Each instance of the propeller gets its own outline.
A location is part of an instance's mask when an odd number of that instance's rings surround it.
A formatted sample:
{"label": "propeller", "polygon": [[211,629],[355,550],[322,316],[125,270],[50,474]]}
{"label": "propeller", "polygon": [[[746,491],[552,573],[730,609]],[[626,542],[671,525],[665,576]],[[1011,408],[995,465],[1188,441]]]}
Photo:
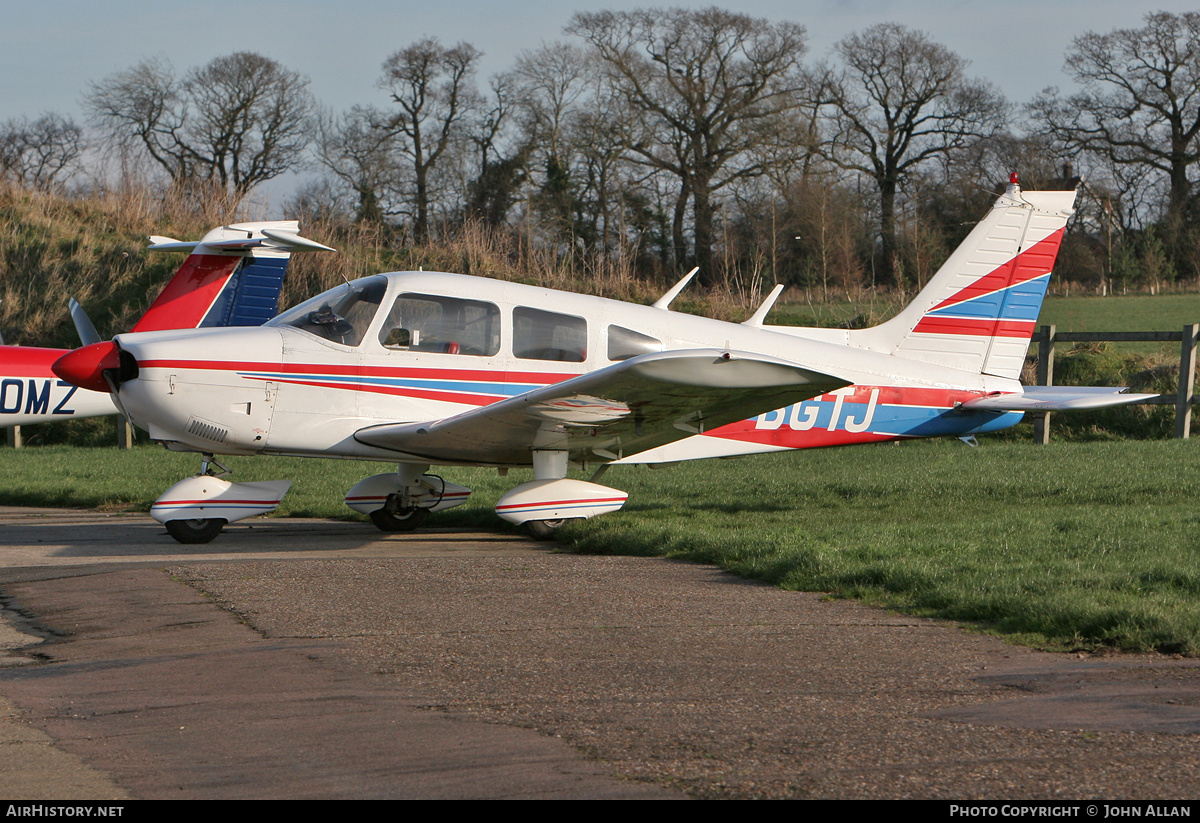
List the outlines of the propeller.
{"label": "propeller", "polygon": [[101,338],[94,325],[80,304],[72,297],[69,301],[69,308],[71,316],[83,346],[87,346],[101,342]]}

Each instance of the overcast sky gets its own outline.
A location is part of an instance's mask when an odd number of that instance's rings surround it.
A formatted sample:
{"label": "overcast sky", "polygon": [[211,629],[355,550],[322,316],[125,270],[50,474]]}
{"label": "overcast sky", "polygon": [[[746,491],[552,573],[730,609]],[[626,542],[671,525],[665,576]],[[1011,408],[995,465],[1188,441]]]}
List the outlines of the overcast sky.
{"label": "overcast sky", "polygon": [[[150,56],[165,55],[181,71],[235,51],[254,50],[310,77],[320,102],[338,111],[356,103],[383,102],[375,85],[383,61],[393,52],[429,34],[448,44],[464,40],[485,52],[484,75],[509,68],[519,52],[558,38],[573,12],[660,6],[705,7],[713,3],[579,2],[575,0],[508,2],[501,0],[285,0],[41,0],[1,0],[0,57],[4,80],[0,97],[0,120],[52,110],[81,119],[80,97],[88,84]],[[772,20],[790,19],[808,27],[811,57],[824,57],[839,39],[874,23],[894,21],[923,30],[970,61],[972,74],[996,83],[1013,102],[1025,102],[1047,85],[1068,85],[1062,72],[1063,56],[1075,35],[1138,25],[1147,12],[1160,9],[1178,12],[1197,9],[1196,1],[1143,4],[1126,0],[825,0],[740,0],[725,7]]]}
{"label": "overcast sky", "polygon": [[[55,111],[83,121],[80,98],[90,83],[152,56],[166,56],[180,72],[236,51],[256,51],[308,76],[319,102],[339,112],[355,104],[386,102],[375,86],[383,61],[392,53],[427,35],[449,44],[465,40],[484,52],[481,77],[510,68],[520,52],[559,38],[574,11],[617,10],[659,6],[707,7],[713,3],[550,0],[337,0],[40,0],[0,0],[0,71],[0,120]],[[1085,32],[1139,26],[1146,13],[1157,10],[1193,11],[1198,4],[1173,0],[1144,4],[1131,0],[793,0],[742,0],[724,7],[771,20],[792,20],[808,27],[810,59],[826,57],[839,39],[878,22],[896,22],[922,30],[970,61],[970,74],[994,82],[1012,102],[1026,102],[1047,85],[1069,86],[1061,66],[1072,39]]]}

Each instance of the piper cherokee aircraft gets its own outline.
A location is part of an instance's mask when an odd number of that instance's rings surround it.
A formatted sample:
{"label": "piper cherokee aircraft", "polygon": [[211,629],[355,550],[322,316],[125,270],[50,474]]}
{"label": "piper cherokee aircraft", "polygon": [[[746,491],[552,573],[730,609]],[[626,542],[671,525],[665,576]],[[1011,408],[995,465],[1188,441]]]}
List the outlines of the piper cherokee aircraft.
{"label": "piper cherokee aircraft", "polygon": [[[211,230],[199,241],[182,241],[151,235],[149,251],[189,251],[189,255],[132,331],[143,332],[171,329],[259,325],[274,316],[289,260],[294,251],[333,250],[300,236],[297,221],[274,221],[232,224]],[[118,414],[110,393],[81,389],[54,375],[51,366],[69,350],[18,346],[0,346],[0,427]],[[85,346],[101,341],[99,335],[78,302],[70,300],[71,314]]]}
{"label": "piper cherokee aircraft", "polygon": [[[169,449],[202,453],[201,474],[174,485],[153,504],[152,513],[179,542],[208,542],[228,523],[275,509],[291,482],[234,483],[216,476],[214,454],[275,454],[396,461],[397,471],[366,478],[348,491],[345,502],[386,531],[412,529],[431,512],[462,504],[471,491],[426,472],[432,466],[532,467],[535,479],[509,490],[495,506],[499,515],[545,538],[566,519],[587,518],[620,509],[628,495],[594,481],[611,464],[656,463],[927,436],[970,436],[1014,425],[1023,412],[1091,408],[1145,399],[1112,389],[1038,389],[1020,386],[1020,371],[1076,192],[1023,192],[1015,179],[911,305],[883,325],[863,330],[797,328],[763,325],[780,287],[749,320],[739,325],[668,310],[687,278],[650,306],[454,274],[406,271],[375,275],[336,287],[279,315],[261,327],[130,333],[77,350],[54,364],[60,378],[92,391],[109,391],[128,418]],[[589,481],[566,478],[571,467],[598,470]]]}

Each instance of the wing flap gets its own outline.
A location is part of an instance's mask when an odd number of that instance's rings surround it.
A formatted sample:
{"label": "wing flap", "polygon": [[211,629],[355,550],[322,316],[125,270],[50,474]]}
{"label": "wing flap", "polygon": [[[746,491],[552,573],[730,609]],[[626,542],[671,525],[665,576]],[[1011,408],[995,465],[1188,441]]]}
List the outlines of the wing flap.
{"label": "wing flap", "polygon": [[491,465],[529,465],[532,450],[566,450],[575,461],[604,462],[621,458],[849,385],[851,381],[768,356],[714,349],[694,349],[647,354],[436,422],[388,424],[360,429],[354,438],[362,443],[438,462],[458,462]]}

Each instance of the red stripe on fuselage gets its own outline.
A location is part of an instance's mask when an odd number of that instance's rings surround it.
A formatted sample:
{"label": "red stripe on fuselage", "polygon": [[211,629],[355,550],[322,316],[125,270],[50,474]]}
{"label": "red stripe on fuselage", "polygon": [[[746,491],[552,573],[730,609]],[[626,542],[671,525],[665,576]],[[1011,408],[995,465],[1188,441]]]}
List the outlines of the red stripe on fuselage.
{"label": "red stripe on fuselage", "polygon": [[[297,380],[277,379],[279,383],[364,392],[436,400],[478,406],[486,405],[506,399],[509,395],[491,395],[476,393],[463,393],[440,390],[376,385],[368,384],[327,383],[317,380]],[[248,376],[245,378],[270,382],[274,378],[261,376]]]}
{"label": "red stripe on fuselage", "polygon": [[51,365],[71,350],[16,346],[0,346],[0,376],[17,377],[54,378]]}
{"label": "red stripe on fuselage", "polygon": [[[706,433],[707,436],[790,449],[827,447],[905,439],[906,435],[880,433],[870,429],[860,432],[847,431],[842,423],[830,432],[827,423],[798,431],[785,424],[774,428],[760,428],[756,417],[729,424]],[[876,406],[927,408],[951,410],[959,403],[986,395],[983,391],[858,385],[841,397],[843,404],[856,404],[859,410],[870,403],[872,393],[878,391]],[[820,402],[835,403],[840,395],[831,393],[812,398],[804,403]]]}
{"label": "red stripe on fuselage", "polygon": [[[360,366],[356,365],[344,366],[329,364],[297,364],[254,361],[187,360],[139,360],[139,368],[207,370],[242,372],[277,372],[285,374],[315,375],[318,380],[320,375],[423,379],[435,379],[527,384],[537,387],[580,376],[574,373],[551,373],[474,369],[392,367]],[[343,384],[338,385],[343,388],[350,387]]]}
{"label": "red stripe on fuselage", "polygon": [[[528,384],[530,390],[578,377],[578,374],[565,374],[558,372],[528,372],[490,371],[479,368],[413,368],[401,366],[338,366],[326,364],[286,364],[248,360],[138,360],[138,368],[162,368],[166,370],[188,370],[230,372],[277,372],[302,376],[312,376],[311,380],[289,380],[290,383],[308,383],[332,389],[346,389],[387,392],[396,386],[372,386],[368,384],[321,383],[320,376],[383,378],[426,380],[472,380],[483,383],[507,383]],[[271,380],[258,374],[245,379]]]}

